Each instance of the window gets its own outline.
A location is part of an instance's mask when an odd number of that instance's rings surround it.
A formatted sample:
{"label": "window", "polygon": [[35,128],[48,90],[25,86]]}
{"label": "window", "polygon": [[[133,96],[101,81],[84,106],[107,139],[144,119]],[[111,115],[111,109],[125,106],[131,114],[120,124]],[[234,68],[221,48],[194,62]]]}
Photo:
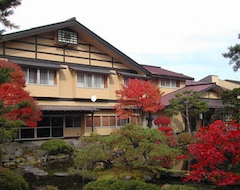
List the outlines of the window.
{"label": "window", "polygon": [[128,118],[122,119],[118,118],[118,125],[120,126],[124,126],[130,123],[131,123],[130,120],[130,118]]}
{"label": "window", "polygon": [[[139,122],[140,118],[135,116],[133,116],[128,118],[122,119],[120,119],[120,117],[116,115],[105,115],[95,116],[94,114],[94,121],[93,119],[94,124],[93,126],[96,127],[115,127],[124,126],[130,123],[137,125],[140,121]],[[86,127],[92,127],[92,117],[89,115],[87,116],[86,117]]]}
{"label": "window", "polygon": [[130,78],[128,77],[124,77],[124,86],[127,86]]}
{"label": "window", "polygon": [[76,45],[78,42],[78,36],[76,32],[68,30],[58,30],[58,36],[57,34],[58,40],[58,42],[63,43],[72,44]]}
{"label": "window", "polygon": [[95,74],[90,74],[78,73],[77,83],[78,87],[91,88],[107,88],[107,77],[105,75]]}
{"label": "window", "polygon": [[81,127],[81,117],[67,116],[65,120],[65,127],[68,128]]}
{"label": "window", "polygon": [[42,69],[32,68],[24,68],[22,69],[25,74],[25,79],[27,84],[35,84],[52,85],[56,85],[57,83],[57,79],[56,81],[57,75],[57,71],[55,70]]}
{"label": "window", "polygon": [[180,87],[180,81],[179,80],[169,79],[161,79],[161,87],[172,87],[172,88],[176,87]]}

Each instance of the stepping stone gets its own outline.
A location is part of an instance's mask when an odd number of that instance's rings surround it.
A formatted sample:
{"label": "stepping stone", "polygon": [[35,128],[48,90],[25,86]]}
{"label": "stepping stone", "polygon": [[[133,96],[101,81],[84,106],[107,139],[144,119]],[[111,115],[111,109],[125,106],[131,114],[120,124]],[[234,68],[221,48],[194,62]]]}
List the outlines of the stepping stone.
{"label": "stepping stone", "polygon": [[68,176],[70,175],[66,172],[57,172],[53,174],[56,176],[63,177]]}
{"label": "stepping stone", "polygon": [[39,171],[40,172],[34,172],[33,175],[38,176],[48,176],[48,172],[44,172],[43,170],[43,172]]}

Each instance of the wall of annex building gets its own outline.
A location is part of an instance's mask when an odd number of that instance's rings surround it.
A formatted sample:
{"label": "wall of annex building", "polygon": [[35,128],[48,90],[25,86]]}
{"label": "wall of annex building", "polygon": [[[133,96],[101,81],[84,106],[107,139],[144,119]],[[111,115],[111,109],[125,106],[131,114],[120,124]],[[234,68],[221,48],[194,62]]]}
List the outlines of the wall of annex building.
{"label": "wall of annex building", "polygon": [[221,98],[221,94],[217,93],[219,92],[213,91],[207,91],[201,94],[202,99],[203,98],[212,99],[220,99]]}
{"label": "wall of annex building", "polygon": [[201,80],[201,81],[206,82],[213,82],[220,86],[229,90],[233,90],[235,88],[240,88],[240,85],[236,83],[229,81],[218,79],[220,78],[216,75],[210,75],[206,77]]}

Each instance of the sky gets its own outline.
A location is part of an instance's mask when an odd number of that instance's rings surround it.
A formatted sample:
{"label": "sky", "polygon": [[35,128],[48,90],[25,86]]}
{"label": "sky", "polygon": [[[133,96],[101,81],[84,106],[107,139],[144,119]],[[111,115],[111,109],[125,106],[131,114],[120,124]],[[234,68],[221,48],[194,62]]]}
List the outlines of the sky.
{"label": "sky", "polygon": [[7,30],[8,33],[31,28],[64,21],[73,17],[79,22],[105,40],[140,64],[158,66],[165,69],[192,77],[197,81],[209,75],[216,75],[221,79],[240,80],[240,69],[237,73],[233,71],[232,65],[229,65],[229,60],[223,57],[222,54],[228,51],[228,47],[240,43],[238,36],[240,33],[240,15],[239,17],[240,4],[240,0],[66,0],[22,0],[22,4],[15,9],[13,15],[8,18],[21,28],[17,30]]}

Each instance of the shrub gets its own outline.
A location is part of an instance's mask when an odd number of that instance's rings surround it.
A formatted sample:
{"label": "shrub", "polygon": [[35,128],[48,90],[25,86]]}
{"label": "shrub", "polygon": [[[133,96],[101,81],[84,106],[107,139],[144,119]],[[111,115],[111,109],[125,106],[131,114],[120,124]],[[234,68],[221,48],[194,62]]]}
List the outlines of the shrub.
{"label": "shrub", "polygon": [[135,180],[128,180],[130,181],[124,180],[99,180],[101,181],[97,181],[91,182],[84,186],[83,190],[121,190],[142,190],[159,190],[159,187],[156,185],[150,184],[143,182]]}
{"label": "shrub", "polygon": [[168,185],[160,189],[167,190],[197,190],[197,188],[191,186],[185,185]]}
{"label": "shrub", "polygon": [[0,189],[9,190],[29,190],[29,188],[28,184],[23,177],[10,170],[6,168],[0,167]]}
{"label": "shrub", "polygon": [[154,124],[160,126],[158,127],[163,126],[168,126],[168,123],[169,125],[171,121],[170,118],[169,118],[165,116],[160,116],[154,120]]}
{"label": "shrub", "polygon": [[81,172],[79,173],[82,178],[86,180],[96,180],[97,178],[97,173],[95,171],[89,170],[81,170],[83,171],[79,171]]}
{"label": "shrub", "polygon": [[190,143],[193,138],[193,135],[191,133],[187,132],[183,132],[178,135],[178,140],[179,144],[184,145],[186,145]]}
{"label": "shrub", "polygon": [[73,149],[71,145],[70,145],[65,141],[61,139],[53,139],[49,140],[41,144],[41,148],[48,151],[50,155],[51,154],[53,155],[64,154],[69,154],[73,153]]}

